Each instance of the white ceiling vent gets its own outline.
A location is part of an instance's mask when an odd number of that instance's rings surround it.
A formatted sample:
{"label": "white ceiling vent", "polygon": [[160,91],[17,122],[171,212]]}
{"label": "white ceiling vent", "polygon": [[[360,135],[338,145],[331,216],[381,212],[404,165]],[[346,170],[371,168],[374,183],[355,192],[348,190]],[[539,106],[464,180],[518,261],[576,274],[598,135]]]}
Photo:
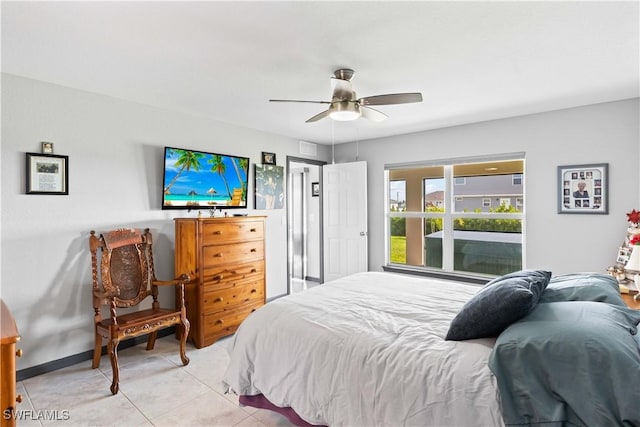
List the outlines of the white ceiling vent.
{"label": "white ceiling vent", "polygon": [[300,154],[313,156],[317,156],[317,144],[303,141],[299,141],[300,145]]}

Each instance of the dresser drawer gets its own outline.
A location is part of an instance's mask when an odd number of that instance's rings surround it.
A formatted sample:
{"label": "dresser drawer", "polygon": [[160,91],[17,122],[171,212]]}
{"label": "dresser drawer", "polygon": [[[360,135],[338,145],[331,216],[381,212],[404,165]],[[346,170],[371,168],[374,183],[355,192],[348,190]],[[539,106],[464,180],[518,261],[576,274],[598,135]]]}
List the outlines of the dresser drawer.
{"label": "dresser drawer", "polygon": [[204,315],[205,335],[205,339],[209,339],[214,337],[225,336],[234,333],[238,327],[247,316],[260,307],[265,304],[261,301],[256,301],[256,302],[234,309],[213,314],[208,314]]}
{"label": "dresser drawer", "polygon": [[[232,265],[213,265],[205,266],[203,273],[203,283],[205,284],[205,288],[213,284],[227,284],[229,287],[231,282],[250,278],[264,278],[265,266],[264,260],[260,259],[252,262]],[[219,290],[221,287],[217,287]]]}
{"label": "dresser drawer", "polygon": [[234,264],[251,260],[259,260],[264,258],[264,245],[263,241],[251,241],[246,242],[222,245],[208,246],[203,247],[203,264],[205,272],[211,267],[226,264]]}
{"label": "dresser drawer", "polygon": [[246,279],[235,282],[232,282],[232,286],[221,290],[216,290],[208,291],[205,289],[203,300],[203,311],[207,314],[231,308],[242,304],[249,304],[255,301],[264,302],[264,281],[261,278],[257,279]]}
{"label": "dresser drawer", "polygon": [[216,222],[204,223],[202,226],[202,241],[204,245],[211,244],[242,242],[249,240],[262,240],[264,236],[264,221],[240,221],[238,222]]}

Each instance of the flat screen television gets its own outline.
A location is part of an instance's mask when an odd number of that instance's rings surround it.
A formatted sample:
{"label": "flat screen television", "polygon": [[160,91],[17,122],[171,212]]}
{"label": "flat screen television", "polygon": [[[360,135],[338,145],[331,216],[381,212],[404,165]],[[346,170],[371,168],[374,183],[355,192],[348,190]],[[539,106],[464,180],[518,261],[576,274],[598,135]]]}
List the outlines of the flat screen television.
{"label": "flat screen television", "polygon": [[249,158],[215,153],[169,147],[164,148],[164,159],[162,209],[208,209],[247,208],[247,186],[248,180]]}

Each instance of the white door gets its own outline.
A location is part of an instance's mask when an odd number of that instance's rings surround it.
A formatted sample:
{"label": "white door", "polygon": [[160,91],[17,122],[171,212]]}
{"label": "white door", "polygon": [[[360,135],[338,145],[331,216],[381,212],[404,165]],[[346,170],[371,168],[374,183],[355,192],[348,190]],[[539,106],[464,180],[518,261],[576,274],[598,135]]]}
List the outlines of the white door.
{"label": "white door", "polygon": [[368,248],[366,162],[359,161],[348,163],[323,165],[323,174],[324,274],[325,282],[351,274],[368,270]]}

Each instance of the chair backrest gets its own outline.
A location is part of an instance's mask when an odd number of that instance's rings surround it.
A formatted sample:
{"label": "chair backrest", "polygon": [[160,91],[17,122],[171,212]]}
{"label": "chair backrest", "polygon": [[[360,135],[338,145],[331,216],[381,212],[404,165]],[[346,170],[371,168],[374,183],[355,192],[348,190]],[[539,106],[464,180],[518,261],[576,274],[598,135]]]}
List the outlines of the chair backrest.
{"label": "chair backrest", "polygon": [[117,307],[130,307],[138,304],[151,294],[157,300],[157,287],[151,285],[155,277],[153,266],[152,243],[152,237],[148,229],[142,231],[138,229],[119,229],[103,233],[98,237],[93,230],[90,234],[90,246],[92,261],[93,290],[103,293],[104,298],[94,298],[94,307],[101,305],[111,304],[111,297],[115,297],[114,301]]}

